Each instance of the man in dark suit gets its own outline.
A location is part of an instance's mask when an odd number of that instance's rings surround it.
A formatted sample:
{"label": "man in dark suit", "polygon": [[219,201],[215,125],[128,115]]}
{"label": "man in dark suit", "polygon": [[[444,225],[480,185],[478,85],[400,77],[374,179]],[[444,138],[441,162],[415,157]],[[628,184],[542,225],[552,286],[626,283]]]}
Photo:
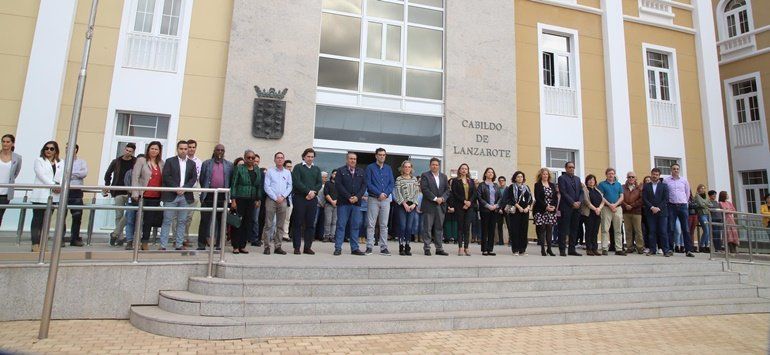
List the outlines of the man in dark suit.
{"label": "man in dark suit", "polygon": [[420,189],[423,196],[420,209],[422,212],[421,220],[422,228],[422,237],[424,244],[424,251],[425,255],[431,255],[430,248],[431,239],[436,247],[436,255],[449,255],[443,249],[443,227],[447,200],[450,194],[448,186],[447,176],[439,171],[440,165],[440,160],[433,157],[430,161],[430,171],[423,173],[420,178]]}
{"label": "man in dark suit", "polygon": [[357,154],[349,152],[346,157],[346,165],[337,169],[337,174],[335,180],[335,186],[337,193],[337,222],[335,236],[335,246],[334,255],[341,255],[342,246],[348,226],[351,230],[349,240],[352,254],[361,256],[366,254],[359,250],[359,246],[358,241],[359,231],[362,221],[362,215],[359,209],[359,203],[366,190],[366,182],[364,170],[356,167]]}
{"label": "man in dark suit", "polygon": [[664,256],[669,257],[673,254],[669,244],[668,227],[668,211],[669,191],[668,187],[660,178],[661,172],[659,168],[652,168],[651,175],[652,182],[645,184],[642,191],[642,196],[644,204],[643,214],[645,213],[649,231],[648,245],[649,251],[644,255],[655,255],[658,249],[657,242],[659,236]]}
{"label": "man in dark suit", "polygon": [[[188,188],[192,188],[195,184],[197,180],[197,170],[196,165],[192,160],[188,159],[187,153],[188,147],[187,141],[182,140],[177,143],[177,156],[169,158],[165,161],[162,174],[162,186],[178,188],[181,187]],[[163,191],[161,197],[164,207],[186,207],[194,202],[194,197],[192,192],[172,191]],[[185,221],[189,211],[175,210],[165,210],[161,231],[161,250],[166,250],[169,235],[173,220]],[[177,223],[175,232],[176,240],[176,250],[185,250],[183,244],[185,237],[185,223]]]}
{"label": "man in dark suit", "polygon": [[[582,256],[575,250],[577,239],[578,229],[578,225],[580,218],[580,207],[583,193],[580,178],[575,175],[575,163],[570,161],[565,164],[566,173],[558,177],[558,186],[560,195],[559,210],[561,214],[561,218],[559,222],[560,231],[559,236],[559,247],[561,256],[566,256],[565,249],[568,243],[568,254],[574,256]],[[566,238],[569,238],[567,243]]]}

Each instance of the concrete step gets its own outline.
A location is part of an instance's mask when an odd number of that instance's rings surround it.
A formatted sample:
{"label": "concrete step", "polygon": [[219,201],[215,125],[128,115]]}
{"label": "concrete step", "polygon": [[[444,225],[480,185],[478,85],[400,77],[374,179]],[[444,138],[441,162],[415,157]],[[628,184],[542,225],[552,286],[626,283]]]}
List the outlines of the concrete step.
{"label": "concrete step", "polygon": [[634,288],[639,287],[712,285],[739,284],[741,275],[735,273],[719,272],[702,272],[700,273],[661,273],[653,275],[608,273],[595,275],[576,275],[506,277],[414,279],[362,279],[349,278],[334,280],[258,280],[191,277],[188,284],[188,290],[198,294],[216,296],[272,297],[311,297],[406,295],[493,293],[506,293],[522,291],[548,291],[578,289]]}
{"label": "concrete step", "polygon": [[701,285],[626,288],[614,289],[586,289],[551,291],[526,291],[506,293],[488,293],[380,296],[366,297],[236,297],[202,295],[184,291],[160,291],[159,307],[168,312],[187,315],[230,317],[338,315],[404,313],[435,312],[447,312],[457,310],[484,310],[570,306],[586,300],[593,299],[598,301],[641,302],[646,300],[665,301],[674,301],[708,299],[749,298],[758,296],[758,286],[729,284]]}
{"label": "concrete step", "polygon": [[214,317],[182,315],[166,311],[157,306],[132,306],[130,320],[135,327],[154,334],[194,339],[230,339],[288,336],[334,335],[398,333],[539,325],[686,316],[770,312],[770,300],[756,297],[744,298],[734,298],[653,302],[611,303],[604,300],[592,302],[587,299],[579,300],[580,304],[571,306],[489,310],[410,313],[368,314],[349,315],[248,317]]}
{"label": "concrete step", "polygon": [[687,260],[671,262],[623,263],[623,257],[615,261],[601,263],[589,261],[584,264],[565,265],[561,264],[548,265],[543,263],[550,260],[532,256],[533,264],[503,266],[474,264],[469,259],[469,264],[461,266],[447,264],[445,267],[433,265],[411,265],[407,264],[395,266],[391,265],[376,266],[370,265],[315,265],[311,266],[283,265],[281,267],[249,264],[220,264],[216,266],[216,277],[232,279],[266,279],[277,280],[298,279],[302,280],[341,279],[419,279],[536,276],[609,274],[610,273],[646,275],[664,273],[704,272],[718,272],[724,270],[721,262],[702,260]]}

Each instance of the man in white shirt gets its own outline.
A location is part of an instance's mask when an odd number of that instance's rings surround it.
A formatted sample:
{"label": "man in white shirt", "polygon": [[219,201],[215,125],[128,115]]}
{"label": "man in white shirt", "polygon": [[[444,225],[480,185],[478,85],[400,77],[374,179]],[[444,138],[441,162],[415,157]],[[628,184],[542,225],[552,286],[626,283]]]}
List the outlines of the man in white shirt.
{"label": "man in white shirt", "polygon": [[[187,159],[191,160],[195,164],[196,170],[196,181],[193,187],[199,188],[200,186],[199,180],[202,163],[202,161],[195,155],[197,150],[197,141],[190,139],[186,141],[188,146],[187,153]],[[187,218],[185,221],[184,236],[184,246],[189,248],[192,244],[189,240],[189,230],[195,211],[188,211]],[[194,201],[191,207],[200,207],[200,193],[193,193]],[[172,229],[174,231],[174,235],[177,239],[180,237],[176,235],[177,228],[176,227],[176,221],[174,221]]]}
{"label": "man in white shirt", "polygon": [[[177,143],[177,156],[172,157],[167,159],[163,167],[162,178],[162,187],[177,187],[192,188],[197,180],[197,176],[195,163],[187,157],[188,142],[183,140]],[[160,250],[166,250],[169,235],[174,220],[185,221],[189,211],[183,210],[165,210],[161,231],[161,235]],[[194,203],[193,192],[173,191],[163,191],[161,197],[164,207],[186,207]],[[175,228],[176,246],[176,250],[184,250],[183,240],[184,234],[184,224],[178,223]]]}

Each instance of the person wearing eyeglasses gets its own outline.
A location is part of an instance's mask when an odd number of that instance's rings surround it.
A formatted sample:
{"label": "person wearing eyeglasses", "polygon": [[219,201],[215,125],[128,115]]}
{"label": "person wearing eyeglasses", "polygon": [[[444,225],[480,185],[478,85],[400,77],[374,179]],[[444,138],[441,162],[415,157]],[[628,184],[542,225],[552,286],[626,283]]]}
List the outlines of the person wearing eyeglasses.
{"label": "person wearing eyeglasses", "polygon": [[[583,191],[581,182],[579,177],[575,175],[575,163],[570,161],[565,164],[566,173],[558,177],[558,185],[560,197],[559,204],[559,210],[561,213],[561,219],[559,222],[560,231],[559,236],[559,242],[560,256],[567,256],[567,254],[574,256],[581,256],[582,254],[576,252],[577,236],[579,222],[581,214],[580,213],[581,202],[583,199]],[[564,252],[566,247],[568,247],[568,252]]]}
{"label": "person wearing eyeglasses", "polygon": [[[63,172],[63,165],[59,157],[60,152],[58,143],[54,141],[49,141],[45,143],[40,152],[40,156],[34,162],[35,184],[48,185],[57,185],[61,183]],[[45,209],[34,209],[31,224],[32,252],[39,252],[41,236],[42,232],[45,213]],[[31,203],[38,205],[45,205],[49,196],[53,196],[53,203],[57,204],[59,201],[60,188],[43,188],[33,189],[31,195]]]}
{"label": "person wearing eyeglasses", "polygon": [[623,213],[623,219],[627,245],[626,252],[643,254],[645,246],[642,229],[642,209],[643,201],[641,195],[642,192],[640,183],[638,184],[636,175],[633,171],[627,172],[626,182],[623,186],[623,199],[622,203]]}
{"label": "person wearing eyeglasses", "polygon": [[245,247],[253,232],[254,214],[255,209],[260,207],[260,202],[264,192],[263,181],[265,180],[259,167],[256,163],[256,153],[251,150],[246,150],[243,155],[245,164],[237,166],[233,174],[233,179],[230,187],[232,199],[231,206],[241,218],[241,225],[231,238],[232,245],[234,254],[249,254]]}

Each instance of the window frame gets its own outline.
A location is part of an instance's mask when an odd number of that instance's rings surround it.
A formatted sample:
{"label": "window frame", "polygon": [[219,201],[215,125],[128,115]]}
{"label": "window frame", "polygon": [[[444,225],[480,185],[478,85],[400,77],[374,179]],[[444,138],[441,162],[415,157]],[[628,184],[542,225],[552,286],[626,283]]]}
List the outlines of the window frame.
{"label": "window frame", "polygon": [[[759,92],[757,85],[756,78],[752,77],[747,79],[734,81],[730,84],[731,94],[731,99],[733,106],[731,106],[731,112],[734,116],[732,121],[734,125],[744,124],[763,120],[762,119],[761,108],[761,104],[759,96]],[[754,87],[754,91],[735,95],[735,86],[748,81],[753,82]],[[741,102],[744,119],[742,123],[739,107]],[[752,108],[752,99],[755,99],[756,107]],[[754,111],[756,111],[756,119],[754,119]]]}
{"label": "window frame", "polygon": [[[575,78],[576,74],[575,61],[575,43],[573,35],[548,29],[543,29],[538,35],[540,41],[544,35],[551,35],[566,38],[567,42],[568,50],[566,51],[551,48],[547,48],[543,45],[540,45],[540,71],[542,78],[539,85],[575,90],[576,81]],[[558,60],[565,57],[568,61],[567,86],[562,85],[563,78],[562,73],[559,69]],[[551,55],[551,66],[552,85],[545,84],[545,78],[546,53]]]}
{"label": "window frame", "polygon": [[176,31],[176,35],[166,34],[162,34],[161,30],[163,19],[166,15],[164,13],[165,4],[166,0],[155,0],[150,31],[151,32],[139,31],[135,29],[135,23],[138,11],[139,0],[132,0],[130,3],[131,9],[130,26],[127,33],[141,34],[151,36],[173,38],[181,38],[180,33],[183,26],[185,3],[186,0],[171,0],[173,9],[173,2],[179,2],[179,11]]}
{"label": "window frame", "polygon": [[579,160],[580,156],[580,150],[576,149],[556,147],[545,147],[545,159],[544,166],[549,169],[556,178],[566,172],[564,166],[568,160],[569,162],[570,160],[568,156],[567,160],[557,166],[552,166],[552,156],[554,151],[560,152],[564,152],[571,155],[572,159],[575,165],[575,171],[578,172],[582,171],[581,169]]}
{"label": "window frame", "polygon": [[[670,171],[672,165],[677,164],[681,167],[680,171],[680,175],[685,176],[685,168],[683,164],[683,159],[681,158],[665,156],[653,156],[653,167],[661,169],[661,176],[671,176],[671,169]],[[667,166],[662,166],[658,164],[658,159],[672,161],[672,163]]]}
{"label": "window frame", "polygon": [[[722,3],[720,7],[724,21],[726,39],[737,37],[745,34],[753,30],[753,25],[750,2],[749,0],[745,0],[745,4],[742,6],[725,12],[725,7],[727,6],[727,2]],[[746,29],[743,31],[743,24],[741,21],[741,13],[745,14],[746,18]],[[730,19],[732,18],[735,34],[730,35]]]}
{"label": "window frame", "polygon": [[[651,105],[653,101],[668,102],[674,105],[675,109],[675,127],[660,126],[663,127],[677,129],[682,129],[682,106],[680,101],[680,97],[677,52],[675,48],[666,47],[648,43],[642,43],[642,52],[644,84],[648,125],[649,125],[652,118]],[[669,96],[670,100],[662,100],[650,97],[650,91],[649,72],[650,68],[663,69],[668,73],[668,80]],[[664,68],[650,67],[647,61],[647,53],[651,51],[668,55],[669,68],[665,69]],[[656,74],[663,71],[653,70]]]}

